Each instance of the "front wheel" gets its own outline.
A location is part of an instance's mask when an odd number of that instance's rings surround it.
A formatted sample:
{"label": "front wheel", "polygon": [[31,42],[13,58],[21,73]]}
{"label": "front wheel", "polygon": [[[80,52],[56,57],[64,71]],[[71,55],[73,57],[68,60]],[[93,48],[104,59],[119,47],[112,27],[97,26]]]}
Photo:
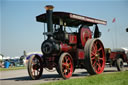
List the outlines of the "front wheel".
{"label": "front wheel", "polygon": [[73,60],[70,54],[68,53],[62,53],[61,57],[60,55],[59,64],[59,70],[58,68],[59,72],[64,79],[67,79],[71,77],[73,72]]}
{"label": "front wheel", "polygon": [[86,43],[84,48],[85,52],[85,63],[87,70],[89,73],[89,74],[94,75],[95,74],[99,74],[103,72],[104,71],[105,63],[105,54],[104,47],[102,43],[99,39],[89,39]]}
{"label": "front wheel", "polygon": [[119,71],[123,71],[124,69],[123,61],[122,58],[118,58],[116,61],[117,70]]}
{"label": "front wheel", "polygon": [[35,80],[39,79],[42,75],[43,69],[42,65],[42,61],[40,57],[41,56],[36,55],[32,55],[34,56],[31,56],[28,62],[28,73],[30,77],[34,80]]}

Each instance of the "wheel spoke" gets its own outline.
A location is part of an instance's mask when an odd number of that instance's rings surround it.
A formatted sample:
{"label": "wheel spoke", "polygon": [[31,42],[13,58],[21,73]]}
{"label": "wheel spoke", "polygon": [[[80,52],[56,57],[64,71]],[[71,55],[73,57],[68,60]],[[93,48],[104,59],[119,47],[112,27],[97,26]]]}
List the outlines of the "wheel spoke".
{"label": "wheel spoke", "polygon": [[68,56],[66,62],[67,64],[70,63],[70,58]]}
{"label": "wheel spoke", "polygon": [[68,61],[68,57],[67,56],[65,58],[67,64]]}
{"label": "wheel spoke", "polygon": [[100,61],[103,61],[103,58],[99,58]]}
{"label": "wheel spoke", "polygon": [[34,68],[32,72],[33,76],[35,76],[35,70]]}
{"label": "wheel spoke", "polygon": [[92,65],[95,70],[97,69],[96,60],[95,63]]}
{"label": "wheel spoke", "polygon": [[96,41],[95,44],[96,45],[99,43]]}
{"label": "wheel spoke", "polygon": [[94,60],[95,58],[96,57],[91,57],[91,60]]}
{"label": "wheel spoke", "polygon": [[95,68],[96,62],[95,60],[92,64],[93,68],[94,66]]}
{"label": "wheel spoke", "polygon": [[97,45],[95,43],[94,47],[95,45],[95,52],[97,52]]}
{"label": "wheel spoke", "polygon": [[96,51],[95,44],[92,48],[92,51],[95,55],[96,53]]}
{"label": "wheel spoke", "polygon": [[91,56],[95,56],[96,54],[97,53],[92,51],[91,54]]}
{"label": "wheel spoke", "polygon": [[71,68],[69,68],[67,69],[68,75],[71,71]]}
{"label": "wheel spoke", "polygon": [[71,68],[66,69],[69,70],[71,70]]}
{"label": "wheel spoke", "polygon": [[66,67],[66,63],[64,63],[61,65]]}
{"label": "wheel spoke", "polygon": [[63,73],[66,74],[66,69],[64,69]]}
{"label": "wheel spoke", "polygon": [[92,48],[92,49],[91,53],[92,51],[94,55],[96,54],[97,50],[97,45],[95,43]]}
{"label": "wheel spoke", "polygon": [[93,44],[95,52],[97,51],[97,42],[96,42]]}
{"label": "wheel spoke", "polygon": [[72,65],[72,62],[70,60],[68,64],[71,65]]}
{"label": "wheel spoke", "polygon": [[102,48],[101,46],[98,50],[98,52],[102,50]]}
{"label": "wheel spoke", "polygon": [[98,62],[97,64],[98,68],[98,72],[99,71],[101,70],[101,66]]}

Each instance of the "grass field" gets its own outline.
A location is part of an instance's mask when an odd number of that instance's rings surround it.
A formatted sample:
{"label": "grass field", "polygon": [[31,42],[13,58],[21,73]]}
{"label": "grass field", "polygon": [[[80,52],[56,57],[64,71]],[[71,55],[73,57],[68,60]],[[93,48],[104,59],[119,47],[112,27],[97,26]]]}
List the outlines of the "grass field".
{"label": "grass field", "polygon": [[89,76],[84,77],[86,78],[80,78],[74,79],[62,80],[54,82],[47,83],[41,84],[38,85],[128,85],[128,71],[123,71],[125,72],[120,72],[112,73],[104,74]]}
{"label": "grass field", "polygon": [[0,71],[6,71],[15,70],[26,69],[26,67],[11,67],[9,68],[0,68]]}

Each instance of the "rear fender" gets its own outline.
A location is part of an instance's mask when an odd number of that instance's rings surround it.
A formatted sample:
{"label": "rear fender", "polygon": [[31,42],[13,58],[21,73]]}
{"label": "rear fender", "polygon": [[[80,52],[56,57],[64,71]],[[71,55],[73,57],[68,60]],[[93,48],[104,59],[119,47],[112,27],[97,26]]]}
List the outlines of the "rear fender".
{"label": "rear fender", "polygon": [[116,60],[120,58],[122,58],[124,62],[125,60],[123,54],[117,54],[116,56]]}
{"label": "rear fender", "polygon": [[42,54],[31,54],[27,56],[26,59],[27,60],[29,60],[31,56],[35,55],[40,57],[42,60],[43,56]]}

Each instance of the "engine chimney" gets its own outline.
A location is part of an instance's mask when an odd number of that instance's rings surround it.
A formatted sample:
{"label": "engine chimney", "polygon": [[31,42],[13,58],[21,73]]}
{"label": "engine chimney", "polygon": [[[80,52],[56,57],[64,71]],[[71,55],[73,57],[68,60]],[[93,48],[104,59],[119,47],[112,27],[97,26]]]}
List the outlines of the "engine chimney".
{"label": "engine chimney", "polygon": [[46,15],[47,25],[47,31],[52,33],[53,31],[53,27],[52,16],[53,8],[55,8],[51,5],[46,5],[48,6],[45,6],[46,11]]}

